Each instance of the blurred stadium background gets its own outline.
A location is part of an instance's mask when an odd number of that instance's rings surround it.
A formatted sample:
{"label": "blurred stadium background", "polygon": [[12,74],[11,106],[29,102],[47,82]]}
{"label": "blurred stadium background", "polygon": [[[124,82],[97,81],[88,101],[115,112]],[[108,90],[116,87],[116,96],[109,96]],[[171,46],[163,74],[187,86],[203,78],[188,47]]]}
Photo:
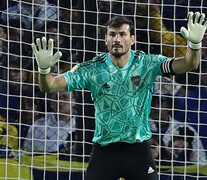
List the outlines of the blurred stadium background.
{"label": "blurred stadium background", "polygon": [[[107,52],[104,41],[106,21],[115,15],[123,15],[128,17],[135,23],[136,42],[133,48],[142,50],[146,53],[162,54],[172,58],[178,58],[184,56],[188,44],[179,32],[182,26],[187,26],[187,14],[191,11],[207,12],[207,0],[202,0],[1,0],[0,9],[0,179],[32,179],[36,180],[57,179],[83,180],[86,167],[90,156],[94,126],[94,110],[89,91],[85,90],[80,90],[68,96],[64,94],[45,94],[39,91],[37,80],[37,66],[31,48],[31,44],[38,37],[54,38],[55,50],[60,50],[64,55],[52,70],[53,75],[58,75],[71,68],[78,63],[90,60],[97,54]],[[207,179],[207,65],[207,35],[203,41],[201,64],[197,70],[181,75],[173,77],[157,77],[155,84],[155,89],[153,93],[152,110],[149,120],[153,134],[151,141],[153,155],[155,159],[160,180],[190,180]]]}

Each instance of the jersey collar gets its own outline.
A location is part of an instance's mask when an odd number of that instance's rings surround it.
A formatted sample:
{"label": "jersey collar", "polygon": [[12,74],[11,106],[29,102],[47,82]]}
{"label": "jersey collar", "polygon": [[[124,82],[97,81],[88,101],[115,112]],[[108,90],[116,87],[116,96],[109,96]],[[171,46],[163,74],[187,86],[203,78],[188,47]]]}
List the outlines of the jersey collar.
{"label": "jersey collar", "polygon": [[110,54],[108,52],[107,54],[107,58],[106,62],[109,67],[113,67],[112,66],[117,68],[118,69],[123,69],[127,68],[132,64],[134,57],[134,52],[135,51],[131,50],[131,55],[128,63],[123,66],[125,67],[119,68],[113,64],[113,63],[110,58]]}

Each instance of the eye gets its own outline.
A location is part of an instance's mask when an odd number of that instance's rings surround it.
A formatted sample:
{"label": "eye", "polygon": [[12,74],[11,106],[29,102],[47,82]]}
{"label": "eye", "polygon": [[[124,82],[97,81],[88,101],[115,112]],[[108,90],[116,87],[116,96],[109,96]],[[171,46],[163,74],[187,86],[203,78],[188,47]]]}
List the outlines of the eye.
{"label": "eye", "polygon": [[112,32],[111,33],[110,31],[109,36],[114,37],[116,36],[116,33]]}
{"label": "eye", "polygon": [[125,32],[121,32],[120,35],[121,36],[125,36],[127,34]]}

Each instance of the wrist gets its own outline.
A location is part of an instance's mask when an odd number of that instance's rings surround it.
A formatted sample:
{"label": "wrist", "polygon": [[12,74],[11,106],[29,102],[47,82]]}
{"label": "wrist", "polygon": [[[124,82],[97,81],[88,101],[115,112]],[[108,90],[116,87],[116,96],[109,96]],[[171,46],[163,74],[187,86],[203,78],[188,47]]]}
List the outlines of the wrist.
{"label": "wrist", "polygon": [[194,42],[189,41],[189,47],[194,50],[198,50],[201,49],[202,45],[202,43],[201,42],[197,43],[192,43]]}
{"label": "wrist", "polygon": [[46,69],[41,69],[39,66],[38,69],[39,74],[45,75],[50,73],[51,68],[50,67]]}

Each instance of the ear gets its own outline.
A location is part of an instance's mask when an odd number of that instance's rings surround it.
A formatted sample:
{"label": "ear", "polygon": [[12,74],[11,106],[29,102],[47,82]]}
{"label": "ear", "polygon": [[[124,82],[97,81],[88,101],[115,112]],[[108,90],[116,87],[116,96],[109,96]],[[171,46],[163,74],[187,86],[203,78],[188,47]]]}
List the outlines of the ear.
{"label": "ear", "polygon": [[105,44],[107,47],[107,35],[105,35]]}
{"label": "ear", "polygon": [[134,45],[135,41],[136,40],[135,35],[131,35],[131,45]]}

